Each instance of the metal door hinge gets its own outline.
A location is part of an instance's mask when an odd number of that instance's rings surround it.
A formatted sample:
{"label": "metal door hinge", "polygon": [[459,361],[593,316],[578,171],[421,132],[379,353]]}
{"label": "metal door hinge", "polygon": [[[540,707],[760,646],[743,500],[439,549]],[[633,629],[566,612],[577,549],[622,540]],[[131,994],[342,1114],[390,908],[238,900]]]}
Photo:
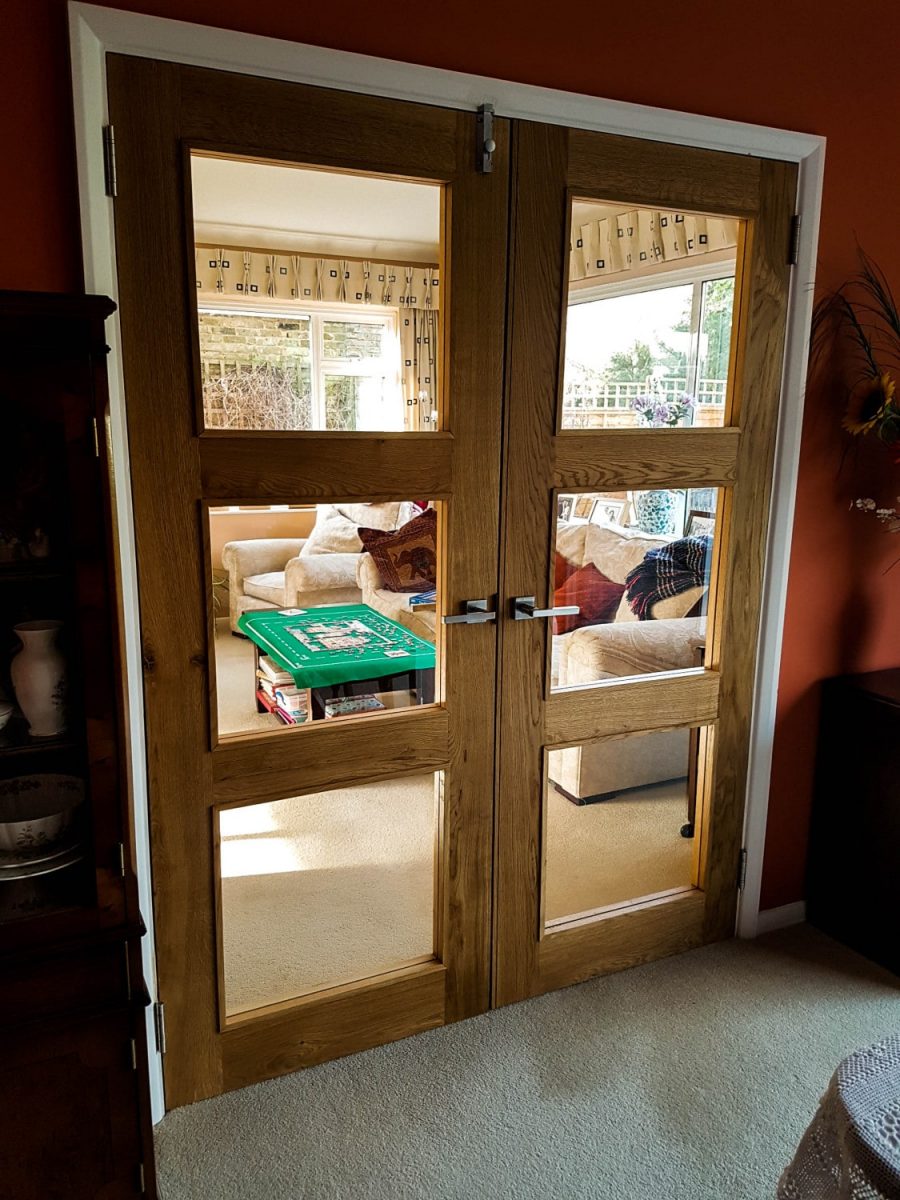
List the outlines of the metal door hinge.
{"label": "metal door hinge", "polygon": [[795,214],[792,218],[791,222],[788,265],[797,265],[799,258],[801,223],[802,218],[800,214]]}
{"label": "metal door hinge", "polygon": [[146,1192],[146,1185],[145,1170],[143,1162],[140,1162],[137,1169],[138,1175],[138,1181],[139,1193],[143,1196]]}
{"label": "metal door hinge", "polygon": [[476,164],[477,170],[481,173],[491,173],[493,168],[493,154],[496,149],[496,142],[493,135],[494,105],[486,103],[479,106],[477,110],[477,143]]}
{"label": "metal door hinge", "polygon": [[739,855],[738,872],[738,890],[743,891],[746,883],[747,865],[747,861],[748,857],[746,848],[742,848]]}
{"label": "metal door hinge", "polygon": [[137,1044],[136,1039],[130,1039],[130,1057],[132,1069],[136,1071],[138,1067]]}
{"label": "metal door hinge", "polygon": [[110,124],[103,127],[102,135],[103,139],[104,176],[106,196],[117,197],[117,178],[116,155],[114,127]]}
{"label": "metal door hinge", "polygon": [[166,1054],[166,1033],[165,1022],[164,1003],[157,1001],[154,1005],[154,1026],[156,1038],[156,1044],[158,1053],[162,1055]]}
{"label": "metal door hinge", "polygon": [[124,843],[119,842],[117,848],[117,862],[120,876],[124,878],[126,874],[126,869],[125,848]]}

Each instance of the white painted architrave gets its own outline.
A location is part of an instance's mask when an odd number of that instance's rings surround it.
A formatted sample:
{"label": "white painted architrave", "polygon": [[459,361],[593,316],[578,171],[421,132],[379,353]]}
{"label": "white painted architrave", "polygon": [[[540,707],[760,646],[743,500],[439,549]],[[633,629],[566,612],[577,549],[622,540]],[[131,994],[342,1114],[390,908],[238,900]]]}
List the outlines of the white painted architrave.
{"label": "white painted architrave", "polygon": [[[745,822],[746,878],[739,902],[736,930],[741,937],[756,936],[785,604],[787,589],[826,140],[817,136],[633,104],[361,55],[69,1],[69,19],[85,286],[90,291],[118,299],[112,203],[105,193],[101,129],[108,121],[105,56],[108,51],[453,108],[471,109],[493,102],[497,115],[795,162],[799,165],[797,212],[802,216],[798,259],[791,284],[782,394],[755,689]],[[150,930],[143,943],[148,986],[156,997],[139,614],[120,332],[116,315],[109,320],[111,420],[129,695],[129,730],[141,905]],[[151,1084],[155,1119],[163,1114],[161,1061],[151,1054]]]}

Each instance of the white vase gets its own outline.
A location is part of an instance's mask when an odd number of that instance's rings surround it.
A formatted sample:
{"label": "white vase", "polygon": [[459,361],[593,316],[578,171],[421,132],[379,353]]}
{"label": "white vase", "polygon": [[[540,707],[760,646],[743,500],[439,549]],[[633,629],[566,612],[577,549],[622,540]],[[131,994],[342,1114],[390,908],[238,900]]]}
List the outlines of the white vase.
{"label": "white vase", "polygon": [[23,648],[12,660],[11,676],[18,704],[29,723],[29,731],[32,736],[43,738],[58,736],[66,730],[66,671],[65,660],[56,646],[56,637],[63,623],[55,620],[25,622],[14,626],[14,631],[21,640]]}

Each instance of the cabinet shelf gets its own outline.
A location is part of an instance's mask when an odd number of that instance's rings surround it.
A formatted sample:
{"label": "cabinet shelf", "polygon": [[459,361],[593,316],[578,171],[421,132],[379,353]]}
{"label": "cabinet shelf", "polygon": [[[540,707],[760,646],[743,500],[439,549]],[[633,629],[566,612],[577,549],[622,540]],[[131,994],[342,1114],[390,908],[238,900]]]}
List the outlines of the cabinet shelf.
{"label": "cabinet shelf", "polygon": [[80,747],[78,742],[67,733],[54,738],[34,738],[29,734],[26,720],[20,716],[13,716],[0,734],[0,764],[20,758],[30,766],[37,760],[45,756],[51,759],[76,752]]}
{"label": "cabinet shelf", "polygon": [[0,563],[0,584],[30,584],[44,582],[57,582],[68,577],[70,575],[57,560],[50,562],[42,560],[23,560],[9,563]]}

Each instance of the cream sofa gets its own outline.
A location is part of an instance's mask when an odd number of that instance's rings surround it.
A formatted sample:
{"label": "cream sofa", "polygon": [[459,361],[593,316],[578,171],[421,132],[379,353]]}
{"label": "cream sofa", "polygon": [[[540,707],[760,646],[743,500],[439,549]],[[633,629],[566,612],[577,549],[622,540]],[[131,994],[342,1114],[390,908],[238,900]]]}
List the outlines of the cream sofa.
{"label": "cream sofa", "polygon": [[[637,621],[624,595],[612,623],[583,627],[554,638],[553,686],[564,688],[594,683],[608,679],[697,666],[699,649],[705,644],[706,616],[686,617],[704,593],[701,586],[655,604],[651,620]],[[551,781],[577,804],[605,798],[619,792],[687,775],[689,730],[677,730],[604,740],[553,752],[549,757]],[[622,584],[630,570],[641,562],[647,552],[672,540],[610,525],[560,524],[557,533],[557,551],[579,566],[591,561],[609,579]]]}

